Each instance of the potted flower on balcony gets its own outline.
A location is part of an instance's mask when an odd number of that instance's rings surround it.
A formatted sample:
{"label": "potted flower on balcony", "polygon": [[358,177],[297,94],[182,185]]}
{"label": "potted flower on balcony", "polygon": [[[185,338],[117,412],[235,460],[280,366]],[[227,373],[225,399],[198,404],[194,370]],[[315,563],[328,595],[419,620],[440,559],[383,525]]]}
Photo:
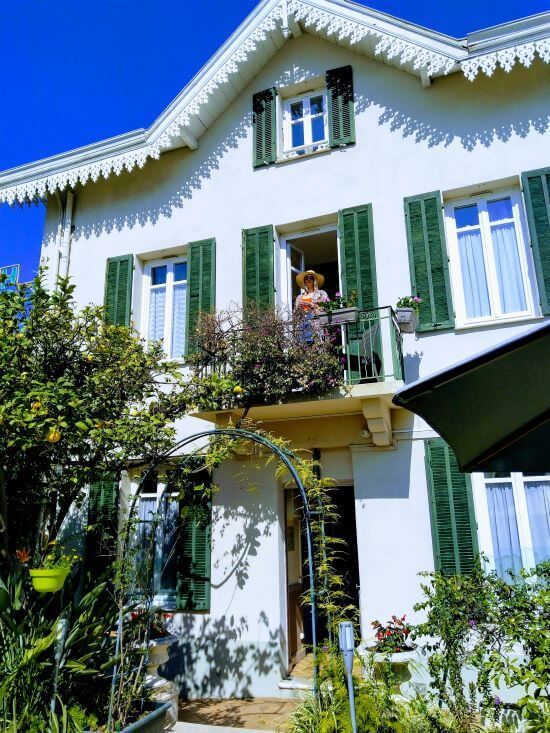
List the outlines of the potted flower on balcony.
{"label": "potted flower on balcony", "polygon": [[419,307],[422,302],[422,298],[418,296],[403,296],[397,301],[396,310],[397,321],[401,332],[410,333],[414,333],[418,324]]}
{"label": "potted flower on balcony", "polygon": [[356,323],[358,319],[359,308],[354,305],[356,301],[356,292],[354,290],[349,297],[342,296],[340,292],[336,293],[333,299],[322,300],[318,304],[323,312],[318,314],[316,318],[320,324],[324,324],[337,325],[347,323]]}
{"label": "potted flower on balcony", "polygon": [[376,620],[371,623],[375,636],[373,642],[366,644],[366,651],[372,652],[375,670],[375,674],[381,675],[384,666],[390,663],[392,676],[395,682],[395,691],[399,692],[402,684],[411,678],[409,664],[415,656],[416,645],[409,640],[411,631],[406,621],[406,615],[399,617],[392,615],[391,619],[387,621],[385,625]]}
{"label": "potted flower on balcony", "polygon": [[37,592],[43,593],[54,592],[61,590],[70,571],[73,564],[80,559],[72,550],[68,550],[56,540],[52,540],[47,546],[47,550],[40,562],[39,567],[35,568],[29,569],[29,573],[33,586]]}

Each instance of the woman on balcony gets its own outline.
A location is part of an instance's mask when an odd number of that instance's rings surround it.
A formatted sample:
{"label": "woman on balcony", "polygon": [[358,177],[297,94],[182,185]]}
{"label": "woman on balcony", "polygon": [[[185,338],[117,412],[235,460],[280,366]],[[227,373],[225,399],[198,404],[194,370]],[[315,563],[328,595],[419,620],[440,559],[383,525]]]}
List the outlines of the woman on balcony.
{"label": "woman on balcony", "polygon": [[302,290],[295,300],[295,309],[300,321],[298,328],[299,338],[304,342],[309,345],[313,343],[316,333],[319,334],[320,330],[318,321],[313,317],[323,312],[322,303],[329,300],[327,293],[320,289],[324,283],[324,276],[312,270],[307,270],[296,275],[296,282]]}
{"label": "woman on balcony", "polygon": [[312,270],[307,270],[296,275],[296,281],[301,289],[301,293],[297,297],[295,303],[296,310],[301,309],[307,317],[307,315],[313,316],[318,315],[323,310],[320,304],[329,300],[327,293],[321,289],[324,283],[324,276]]}

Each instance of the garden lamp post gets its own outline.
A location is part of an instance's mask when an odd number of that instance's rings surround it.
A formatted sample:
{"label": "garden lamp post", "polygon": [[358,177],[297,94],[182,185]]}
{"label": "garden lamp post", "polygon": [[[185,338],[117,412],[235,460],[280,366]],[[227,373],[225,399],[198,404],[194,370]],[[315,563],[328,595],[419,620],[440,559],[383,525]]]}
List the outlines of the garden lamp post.
{"label": "garden lamp post", "polygon": [[355,712],[355,705],[352,674],[354,655],[354,631],[352,622],[341,622],[339,625],[339,645],[342,652],[345,667],[347,675],[347,680],[350,711],[352,729],[353,733],[357,733],[356,717]]}

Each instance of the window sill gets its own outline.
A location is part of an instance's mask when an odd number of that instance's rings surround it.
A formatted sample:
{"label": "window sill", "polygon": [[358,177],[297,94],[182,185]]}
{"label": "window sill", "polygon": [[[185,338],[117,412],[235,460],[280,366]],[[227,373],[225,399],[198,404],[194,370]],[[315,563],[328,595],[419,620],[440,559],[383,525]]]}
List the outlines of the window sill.
{"label": "window sill", "polygon": [[511,318],[501,318],[482,321],[459,323],[455,323],[455,331],[460,332],[481,329],[485,329],[493,327],[501,327],[505,326],[531,322],[539,322],[543,320],[545,316],[530,314],[523,315]]}
{"label": "window sill", "polygon": [[320,155],[330,153],[332,149],[329,147],[324,148],[316,150],[315,151],[307,152],[301,155],[296,155],[292,157],[285,157],[277,158],[275,162],[277,165],[282,164],[293,163],[306,158],[309,158]]}

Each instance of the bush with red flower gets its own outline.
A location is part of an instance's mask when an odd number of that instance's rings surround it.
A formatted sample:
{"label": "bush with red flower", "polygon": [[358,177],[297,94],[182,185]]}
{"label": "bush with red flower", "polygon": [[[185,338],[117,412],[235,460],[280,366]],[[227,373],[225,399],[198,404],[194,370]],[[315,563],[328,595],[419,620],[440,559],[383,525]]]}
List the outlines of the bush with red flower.
{"label": "bush with red flower", "polygon": [[399,617],[394,615],[383,625],[377,620],[373,621],[371,625],[374,631],[376,639],[375,651],[382,653],[395,653],[400,652],[411,651],[416,647],[413,643],[409,641],[411,630],[406,622],[406,615]]}

